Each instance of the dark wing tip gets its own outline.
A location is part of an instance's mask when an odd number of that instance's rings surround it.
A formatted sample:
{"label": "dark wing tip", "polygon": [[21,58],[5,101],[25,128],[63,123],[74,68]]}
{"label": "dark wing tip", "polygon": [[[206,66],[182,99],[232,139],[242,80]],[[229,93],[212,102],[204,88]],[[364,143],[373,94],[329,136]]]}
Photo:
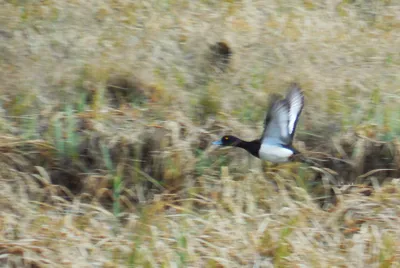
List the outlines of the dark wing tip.
{"label": "dark wing tip", "polygon": [[299,84],[294,82],[295,83],[291,83],[288,89],[288,94],[286,95],[288,95],[292,92],[297,92],[301,94],[302,95],[303,95],[303,91],[300,86]]}
{"label": "dark wing tip", "polygon": [[290,86],[292,88],[297,88],[301,89],[298,83],[296,82],[292,82]]}
{"label": "dark wing tip", "polygon": [[301,99],[302,107],[304,106],[304,102],[305,96],[304,98],[304,93],[299,84],[294,82],[289,86],[287,96],[286,94],[286,99],[290,99],[292,98],[294,94],[299,94]]}

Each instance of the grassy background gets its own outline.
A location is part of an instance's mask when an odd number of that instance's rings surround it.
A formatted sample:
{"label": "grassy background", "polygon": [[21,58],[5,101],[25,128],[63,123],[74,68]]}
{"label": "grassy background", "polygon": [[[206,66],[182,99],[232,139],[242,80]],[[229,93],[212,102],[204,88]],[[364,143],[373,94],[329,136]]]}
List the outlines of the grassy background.
{"label": "grassy background", "polygon": [[[400,89],[400,5],[394,1],[298,1],[167,1],[83,1],[79,0],[57,1],[0,0],[0,177],[2,185],[0,192],[0,265],[19,267],[295,267],[400,267],[399,151],[400,113],[398,93]],[[260,136],[269,93],[283,93],[293,80],[301,84],[306,96],[306,105],[300,121],[295,144],[303,152],[321,162],[321,167],[314,168],[295,163],[265,169],[258,160],[237,149],[215,150],[209,143],[224,133],[232,133],[249,140]],[[216,42],[224,42],[231,50],[231,56],[215,52]]]}

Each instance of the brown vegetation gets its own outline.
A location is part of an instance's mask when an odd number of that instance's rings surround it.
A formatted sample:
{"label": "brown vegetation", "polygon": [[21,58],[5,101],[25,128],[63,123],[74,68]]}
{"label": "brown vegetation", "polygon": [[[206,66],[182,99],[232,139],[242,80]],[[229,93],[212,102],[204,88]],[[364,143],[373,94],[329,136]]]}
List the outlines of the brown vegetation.
{"label": "brown vegetation", "polygon": [[[271,267],[396,267],[400,265],[400,189],[399,174],[400,162],[399,79],[400,55],[399,6],[393,1],[124,1],[0,1],[0,207],[0,266],[11,267]],[[234,133],[247,140],[260,136],[269,93],[283,92],[292,81],[297,81],[305,91],[306,103],[294,145],[317,164],[313,166],[296,163],[264,167],[260,161],[237,149],[216,149],[209,144],[223,133]]]}

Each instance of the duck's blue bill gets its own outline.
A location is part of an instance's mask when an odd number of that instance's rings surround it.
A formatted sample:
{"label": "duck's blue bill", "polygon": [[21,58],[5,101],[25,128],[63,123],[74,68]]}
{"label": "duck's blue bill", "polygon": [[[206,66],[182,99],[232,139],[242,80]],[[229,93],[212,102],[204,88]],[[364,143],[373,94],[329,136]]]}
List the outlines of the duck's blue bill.
{"label": "duck's blue bill", "polygon": [[215,141],[211,143],[214,145],[222,145],[222,143],[219,139],[219,141]]}

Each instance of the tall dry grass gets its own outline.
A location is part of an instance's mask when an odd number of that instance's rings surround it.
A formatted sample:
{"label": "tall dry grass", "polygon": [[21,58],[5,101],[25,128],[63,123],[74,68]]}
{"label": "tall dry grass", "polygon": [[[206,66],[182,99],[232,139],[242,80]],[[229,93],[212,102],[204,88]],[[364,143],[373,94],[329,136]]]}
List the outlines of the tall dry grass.
{"label": "tall dry grass", "polygon": [[[0,264],[5,267],[349,267],[396,267],[400,265],[399,238],[399,148],[397,138],[400,131],[398,102],[400,55],[400,6],[394,1],[142,1],[0,1],[0,130],[0,173],[2,185],[0,189]],[[208,145],[223,133],[234,133],[247,140],[260,136],[268,93],[285,91],[288,84],[294,81],[300,83],[306,94],[306,103],[296,138],[296,146],[320,163],[320,167],[309,167],[298,163],[266,168],[258,160],[237,149],[216,150]],[[229,47],[231,54],[218,47],[218,42]]]}

